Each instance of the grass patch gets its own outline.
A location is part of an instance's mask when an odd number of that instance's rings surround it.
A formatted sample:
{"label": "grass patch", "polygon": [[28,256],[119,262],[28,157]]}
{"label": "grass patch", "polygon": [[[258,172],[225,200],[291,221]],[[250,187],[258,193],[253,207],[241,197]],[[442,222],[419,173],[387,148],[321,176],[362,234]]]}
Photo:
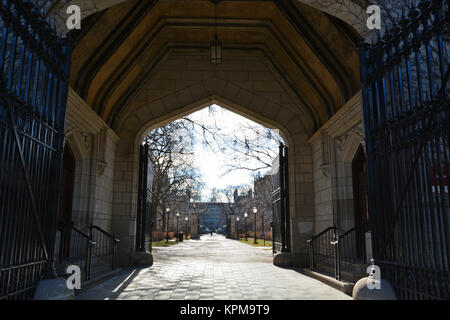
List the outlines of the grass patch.
{"label": "grass patch", "polygon": [[174,240],[169,240],[168,244],[167,242],[166,244],[166,240],[161,240],[163,241],[152,242],[152,247],[167,247],[181,243]]}
{"label": "grass patch", "polygon": [[246,240],[245,242],[245,238],[240,238],[239,241],[246,244],[259,247],[271,247],[272,245],[272,241],[266,240],[264,246],[264,240],[262,239],[257,239],[257,244],[254,244],[254,238],[248,238],[247,242]]}

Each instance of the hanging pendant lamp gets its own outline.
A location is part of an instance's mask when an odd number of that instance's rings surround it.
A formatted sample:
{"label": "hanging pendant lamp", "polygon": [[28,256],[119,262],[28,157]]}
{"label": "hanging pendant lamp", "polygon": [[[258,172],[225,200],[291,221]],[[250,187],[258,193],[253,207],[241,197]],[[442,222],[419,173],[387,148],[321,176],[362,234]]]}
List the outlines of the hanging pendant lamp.
{"label": "hanging pendant lamp", "polygon": [[216,9],[217,4],[221,1],[219,0],[213,0],[214,5],[215,7],[214,12],[215,10],[215,34],[214,39],[211,43],[211,63],[214,64],[220,64],[222,61],[222,46],[219,40],[218,41],[217,30]]}

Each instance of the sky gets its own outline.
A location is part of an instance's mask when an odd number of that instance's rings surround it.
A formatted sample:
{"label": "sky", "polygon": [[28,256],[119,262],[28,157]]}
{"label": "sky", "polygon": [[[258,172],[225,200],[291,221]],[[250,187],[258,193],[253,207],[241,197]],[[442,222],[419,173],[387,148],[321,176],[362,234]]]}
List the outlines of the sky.
{"label": "sky", "polygon": [[[253,185],[253,179],[250,171],[244,170],[234,171],[223,176],[226,170],[223,161],[224,157],[231,156],[220,152],[215,153],[209,148],[205,148],[202,144],[202,138],[197,138],[194,147],[194,151],[195,163],[199,169],[207,186],[202,194],[204,200],[208,199],[213,188],[220,189],[224,189],[230,185],[235,186],[243,184]],[[207,107],[188,116],[192,119],[212,125],[218,123],[223,133],[230,134],[231,136],[241,128],[240,124],[244,124],[248,123],[255,124],[253,121],[213,104],[218,111],[214,117],[210,115]],[[201,130],[196,134],[201,136]]]}

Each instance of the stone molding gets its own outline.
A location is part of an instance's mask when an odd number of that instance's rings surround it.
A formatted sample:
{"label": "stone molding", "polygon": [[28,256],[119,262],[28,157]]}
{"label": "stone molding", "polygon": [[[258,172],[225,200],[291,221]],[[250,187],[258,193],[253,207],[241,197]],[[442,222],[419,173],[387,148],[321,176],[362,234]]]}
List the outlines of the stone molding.
{"label": "stone molding", "polygon": [[108,137],[116,144],[120,139],[118,135],[104,122],[82,98],[71,88],[69,88],[67,105],[66,116],[66,136],[73,129],[75,128],[87,134],[98,135],[102,129],[106,130]]}
{"label": "stone molding", "polygon": [[[368,37],[371,31],[367,29],[366,22],[364,18],[366,15],[365,9],[359,0],[343,0],[339,1],[333,0],[296,0],[302,3],[306,4],[319,10],[336,17],[344,21],[356,29],[362,37]],[[41,5],[48,8],[48,13],[55,21],[57,26],[57,30],[65,34],[68,31],[65,27],[65,21],[67,17],[66,9],[69,4],[79,5],[81,9],[83,19],[90,15],[100,11],[125,2],[127,0],[41,0]]]}
{"label": "stone molding", "polygon": [[361,91],[360,91],[355,95],[340,108],[318,131],[311,136],[308,142],[312,144],[321,138],[322,134],[322,131],[326,131],[332,138],[336,138],[346,134],[350,130],[357,126],[361,126],[357,131],[360,133],[364,134],[364,130],[362,125],[363,121],[362,102]]}
{"label": "stone molding", "polygon": [[72,88],[69,88],[66,116],[66,127],[65,134],[71,145],[75,145],[76,152],[79,159],[84,159],[88,157],[90,152],[91,143],[97,143],[95,153],[97,156],[97,171],[100,176],[103,175],[108,163],[106,159],[107,142],[108,138],[115,144],[121,139],[117,135],[92,109]]}

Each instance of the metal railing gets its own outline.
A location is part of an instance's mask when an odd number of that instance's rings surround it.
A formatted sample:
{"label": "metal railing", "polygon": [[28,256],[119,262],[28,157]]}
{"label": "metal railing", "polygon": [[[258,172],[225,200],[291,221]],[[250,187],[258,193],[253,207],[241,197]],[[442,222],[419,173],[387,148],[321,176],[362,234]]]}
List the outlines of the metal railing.
{"label": "metal railing", "polygon": [[321,263],[327,261],[334,260],[335,253],[332,244],[336,234],[336,227],[332,226],[324,230],[307,241],[309,249],[310,259],[310,269],[314,270],[318,263]]}
{"label": "metal railing", "polygon": [[366,255],[364,241],[363,227],[355,227],[339,235],[336,226],[331,226],[306,241],[309,248],[310,270],[314,271],[317,265],[321,264],[329,266],[333,265],[334,269],[334,276],[336,280],[341,280],[341,272],[349,269],[353,264],[366,262]]}
{"label": "metal railing", "polygon": [[288,147],[280,143],[278,161],[274,161],[274,165],[270,174],[272,175],[272,206],[273,210],[272,233],[273,252],[290,252],[291,245],[290,242],[290,224],[289,201],[289,183],[288,160]]}
{"label": "metal railing", "polygon": [[68,83],[70,69],[71,53],[69,41],[59,37],[31,1],[19,0],[0,1],[0,205],[0,299],[32,299],[37,284],[45,275],[51,275],[55,236],[61,161],[63,146]]}
{"label": "metal railing", "polygon": [[449,1],[437,0],[413,0],[409,11],[391,25],[384,35],[373,44],[360,43],[360,60],[363,108],[368,166],[369,200],[373,253],[376,264],[383,270],[383,274],[391,283],[399,299],[449,299],[450,258],[449,205],[448,180],[450,153],[449,139],[450,133],[449,60],[446,40],[449,30]]}
{"label": "metal railing", "polygon": [[115,235],[109,233],[99,227],[95,225],[90,225],[90,238],[96,241],[96,246],[94,250],[93,254],[97,259],[106,264],[110,264],[113,271],[116,268],[117,262],[116,263],[117,255],[117,251],[118,245],[120,241]]}
{"label": "metal railing", "polygon": [[91,279],[91,269],[93,248],[97,244],[88,235],[77,228],[72,224],[62,225],[60,246],[58,255],[59,265],[66,265],[70,264],[79,266],[84,276],[84,280],[87,281]]}
{"label": "metal railing", "polygon": [[355,227],[351,229],[338,236],[339,263],[339,267],[340,271],[349,269],[352,264],[359,263],[366,263],[366,255],[365,238],[364,233],[362,227]]}

